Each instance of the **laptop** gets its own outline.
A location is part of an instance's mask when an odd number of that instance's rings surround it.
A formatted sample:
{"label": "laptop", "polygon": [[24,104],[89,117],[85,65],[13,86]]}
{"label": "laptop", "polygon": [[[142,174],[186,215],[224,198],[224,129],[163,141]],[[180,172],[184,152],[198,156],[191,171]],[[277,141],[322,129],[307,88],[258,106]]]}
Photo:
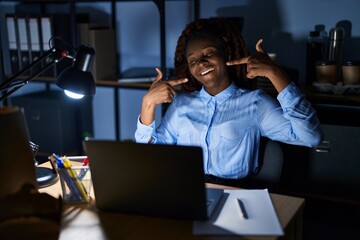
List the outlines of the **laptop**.
{"label": "laptop", "polygon": [[203,167],[202,149],[198,147],[155,144],[145,144],[129,142],[102,140],[85,140],[84,145],[89,161],[94,189],[96,207],[100,210],[105,211],[173,218],[193,220],[204,220],[208,219],[216,207],[223,194],[223,189],[209,189],[205,187]]}

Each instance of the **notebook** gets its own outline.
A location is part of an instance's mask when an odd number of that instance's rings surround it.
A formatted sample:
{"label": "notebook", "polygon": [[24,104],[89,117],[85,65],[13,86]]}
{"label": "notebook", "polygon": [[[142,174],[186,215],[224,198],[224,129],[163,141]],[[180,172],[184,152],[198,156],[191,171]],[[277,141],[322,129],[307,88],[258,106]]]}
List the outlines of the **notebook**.
{"label": "notebook", "polygon": [[89,161],[94,189],[96,206],[99,210],[124,213],[193,220],[205,220],[209,218],[223,194],[223,190],[205,188],[203,166],[202,151],[201,147],[135,143],[104,140],[85,140],[84,145]]}

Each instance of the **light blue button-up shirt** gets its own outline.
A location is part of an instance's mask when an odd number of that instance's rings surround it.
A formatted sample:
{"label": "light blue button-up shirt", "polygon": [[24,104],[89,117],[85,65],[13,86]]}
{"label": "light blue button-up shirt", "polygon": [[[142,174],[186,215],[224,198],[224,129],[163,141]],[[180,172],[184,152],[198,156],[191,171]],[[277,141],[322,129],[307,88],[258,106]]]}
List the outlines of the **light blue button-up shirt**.
{"label": "light blue button-up shirt", "polygon": [[314,110],[311,105],[304,97],[294,83],[290,83],[277,97],[278,101],[261,90],[250,91],[239,88],[233,83],[227,89],[214,96],[209,95],[204,89],[194,92],[177,94],[167,110],[159,126],[155,128],[155,122],[148,126],[144,125],[138,120],[135,136],[137,142],[146,143],[152,138],[152,143],[161,143],[183,145],[201,146],[203,150],[204,172],[218,177],[236,179],[245,177],[255,171],[258,166],[258,151],[261,136],[286,143],[307,146],[316,146],[321,140],[320,124]]}

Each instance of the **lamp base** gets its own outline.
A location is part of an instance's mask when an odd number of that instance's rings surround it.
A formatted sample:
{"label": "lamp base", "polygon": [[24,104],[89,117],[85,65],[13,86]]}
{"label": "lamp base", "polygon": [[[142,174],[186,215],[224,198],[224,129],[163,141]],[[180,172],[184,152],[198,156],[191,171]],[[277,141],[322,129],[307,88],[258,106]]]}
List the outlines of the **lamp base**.
{"label": "lamp base", "polygon": [[49,168],[43,167],[36,167],[35,169],[36,173],[36,177],[38,186],[38,188],[42,188],[47,187],[56,183],[59,179],[59,177],[55,170]]}

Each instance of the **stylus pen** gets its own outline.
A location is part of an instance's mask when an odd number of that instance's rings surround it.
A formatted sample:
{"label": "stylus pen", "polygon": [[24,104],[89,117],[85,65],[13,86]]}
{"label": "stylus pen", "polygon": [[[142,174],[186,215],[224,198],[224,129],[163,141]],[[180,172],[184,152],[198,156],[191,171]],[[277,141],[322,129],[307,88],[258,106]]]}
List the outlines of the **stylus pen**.
{"label": "stylus pen", "polygon": [[248,215],[244,204],[242,200],[239,198],[237,198],[237,200],[239,208],[241,215],[244,219],[248,219]]}

